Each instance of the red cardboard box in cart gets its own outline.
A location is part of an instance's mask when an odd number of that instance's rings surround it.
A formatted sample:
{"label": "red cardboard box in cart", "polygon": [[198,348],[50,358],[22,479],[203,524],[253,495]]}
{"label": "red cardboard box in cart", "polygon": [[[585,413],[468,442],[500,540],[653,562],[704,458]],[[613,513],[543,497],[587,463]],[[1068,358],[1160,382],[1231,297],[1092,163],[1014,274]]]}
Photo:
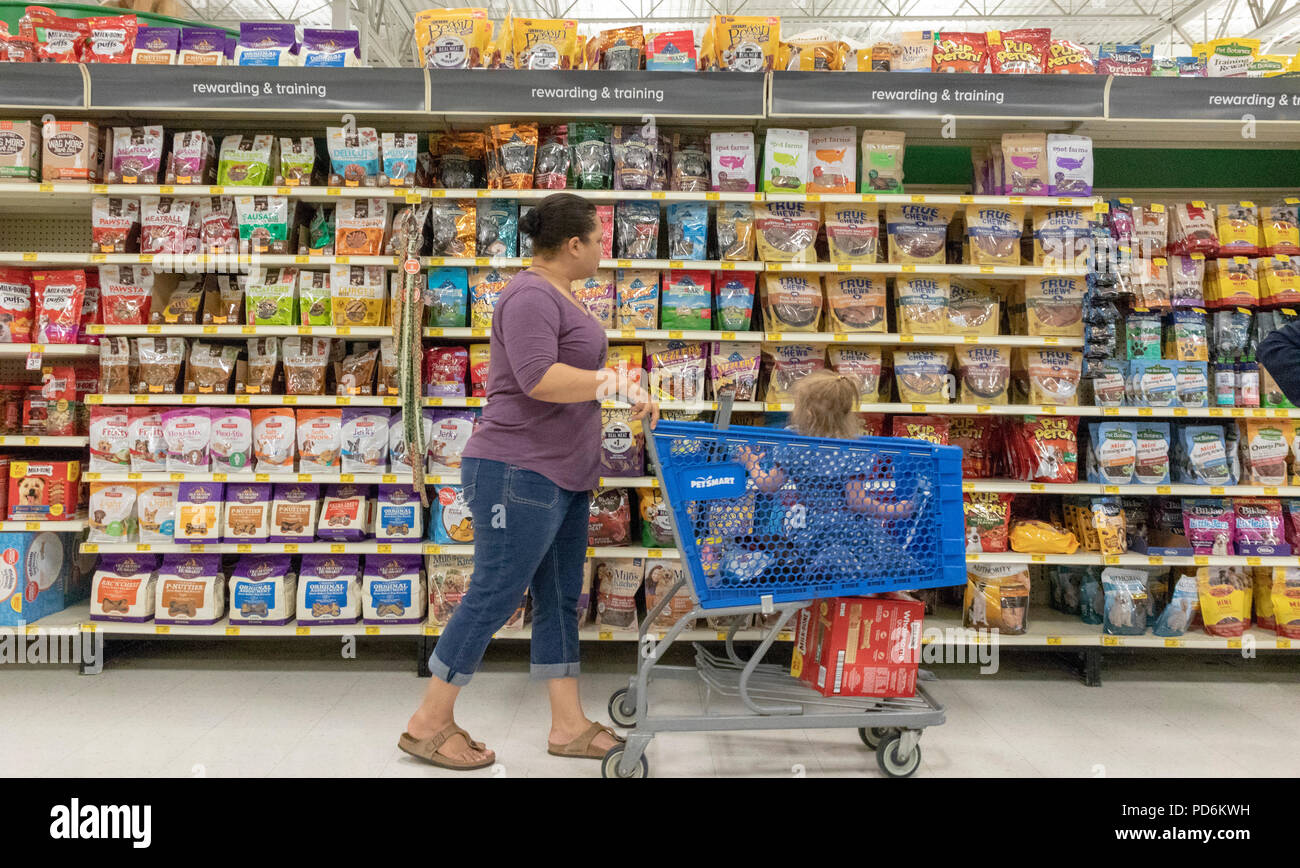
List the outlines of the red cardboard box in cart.
{"label": "red cardboard box in cart", "polygon": [[799,613],[791,673],[825,696],[914,697],[920,653],[924,607],[923,603],[865,597],[840,597],[818,600]]}

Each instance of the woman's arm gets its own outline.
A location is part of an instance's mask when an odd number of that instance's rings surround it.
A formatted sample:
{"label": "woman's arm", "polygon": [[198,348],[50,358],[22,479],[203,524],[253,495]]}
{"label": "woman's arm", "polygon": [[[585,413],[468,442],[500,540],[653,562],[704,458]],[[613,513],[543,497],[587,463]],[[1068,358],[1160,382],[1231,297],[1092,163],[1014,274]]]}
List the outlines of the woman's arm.
{"label": "woman's arm", "polygon": [[621,392],[618,374],[607,367],[593,371],[580,369],[558,362],[551,365],[529,394],[533,399],[555,403],[577,403],[594,400],[623,400],[632,405],[632,418],[637,421],[650,416],[650,427],[654,428],[659,419],[659,406],[639,384],[630,381],[622,384]]}

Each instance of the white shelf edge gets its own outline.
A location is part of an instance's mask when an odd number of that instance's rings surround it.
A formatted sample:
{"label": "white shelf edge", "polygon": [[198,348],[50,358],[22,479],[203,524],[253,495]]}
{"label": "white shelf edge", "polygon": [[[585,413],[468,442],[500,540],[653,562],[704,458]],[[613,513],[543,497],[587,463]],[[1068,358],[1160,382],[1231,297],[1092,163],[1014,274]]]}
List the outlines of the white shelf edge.
{"label": "white shelf edge", "polygon": [[143,395],[123,394],[95,394],[86,396],[85,404],[94,405],[174,405],[217,406],[238,405],[261,406],[385,406],[389,407],[400,406],[398,396],[336,396],[300,395],[296,396],[274,395],[228,395],[156,394]]}
{"label": "white shelf edge", "polygon": [[114,336],[201,336],[239,338],[243,337],[292,336],[306,335],[331,337],[348,336],[356,338],[379,338],[393,336],[393,328],[381,326],[280,326],[258,325],[199,325],[151,324],[147,325],[100,325],[89,329],[88,334]]}
{"label": "white shelf edge", "polygon": [[[987,345],[992,346],[1077,348],[1083,346],[1083,339],[1072,337],[1007,335],[904,335],[892,333],[769,332],[642,329],[606,329],[608,340],[677,340],[729,342],[750,342],[906,346],[910,345],[929,346]],[[424,337],[452,339],[490,338],[490,329],[482,327],[435,327],[424,329]]]}
{"label": "white shelf edge", "polygon": [[1021,493],[1160,496],[1300,497],[1300,485],[1267,486],[1250,484],[1214,486],[1181,483],[1155,484],[1110,484],[1085,482],[1067,483],[1035,483],[1016,480],[994,479],[963,479],[963,490],[969,492],[998,492]]}
{"label": "white shelf edge", "polygon": [[81,475],[87,482],[141,482],[146,483],[177,482],[272,483],[337,484],[356,484],[363,485],[412,483],[412,474],[362,473],[349,474],[304,472],[258,473],[181,472],[154,471],[150,472],[114,471],[110,472],[86,472]]}
{"label": "white shelf edge", "polygon": [[13,447],[47,447],[52,448],[75,447],[86,447],[89,442],[88,436],[17,435],[0,435],[0,446]]}

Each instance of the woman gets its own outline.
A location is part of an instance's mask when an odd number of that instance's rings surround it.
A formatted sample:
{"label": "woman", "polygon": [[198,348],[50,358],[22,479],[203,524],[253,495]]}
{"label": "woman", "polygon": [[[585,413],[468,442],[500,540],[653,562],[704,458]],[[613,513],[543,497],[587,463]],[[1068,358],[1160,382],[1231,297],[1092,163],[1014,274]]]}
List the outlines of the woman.
{"label": "woman", "polygon": [[486,409],[463,454],[461,480],[475,528],[474,568],[468,591],[449,621],[428,661],[433,676],[424,698],[398,742],[403,751],[444,768],[466,770],[491,766],[496,755],[454,723],[455,698],[478,667],[492,634],[508,621],[529,589],[533,602],[531,675],[548,679],[552,716],[547,752],[561,757],[600,758],[620,740],[609,728],[587,720],[580,705],[577,678],[579,670],[578,606],[586,549],[590,491],[599,483],[600,400],[622,399],[633,405],[633,418],[658,421],[658,406],[637,383],[619,383],[616,373],[604,367],[607,347],[603,326],[571,292],[572,281],[592,276],[600,263],[602,232],[593,204],[570,193],[548,196],[520,220],[520,229],[533,238],[534,264],[511,280],[494,309]]}

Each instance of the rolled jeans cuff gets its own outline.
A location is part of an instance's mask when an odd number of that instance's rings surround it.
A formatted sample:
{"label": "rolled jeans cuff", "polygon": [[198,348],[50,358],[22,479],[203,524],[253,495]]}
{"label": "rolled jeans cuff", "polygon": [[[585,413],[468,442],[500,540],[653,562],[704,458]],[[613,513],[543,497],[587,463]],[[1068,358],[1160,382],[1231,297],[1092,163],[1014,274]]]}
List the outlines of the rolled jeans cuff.
{"label": "rolled jeans cuff", "polygon": [[438,658],[436,648],[430,655],[428,663],[431,675],[453,686],[463,687],[469,683],[474,673],[453,673],[451,669]]}
{"label": "rolled jeans cuff", "polygon": [[580,673],[580,663],[572,663],[540,664],[530,664],[530,678],[535,679],[577,678]]}

